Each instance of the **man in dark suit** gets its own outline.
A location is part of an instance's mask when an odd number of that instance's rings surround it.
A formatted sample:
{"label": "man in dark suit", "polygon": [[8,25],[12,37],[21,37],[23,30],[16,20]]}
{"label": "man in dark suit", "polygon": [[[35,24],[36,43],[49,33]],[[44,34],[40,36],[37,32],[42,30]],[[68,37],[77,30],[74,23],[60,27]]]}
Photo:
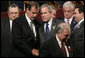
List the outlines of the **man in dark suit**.
{"label": "man in dark suit", "polygon": [[[52,34],[54,34],[48,41],[44,41],[46,42],[41,46],[40,53],[40,57],[69,57],[69,52],[67,47],[65,43],[67,41],[69,37],[70,32],[70,28],[68,24],[64,23],[60,23]],[[61,43],[63,43],[64,51],[61,44]]]}
{"label": "man in dark suit", "polygon": [[71,40],[72,49],[73,57],[84,57],[84,6],[82,5],[78,5],[80,6],[76,6],[74,11],[74,15],[75,21],[77,21],[78,22],[75,27],[73,32],[71,34],[71,38],[72,42]]}
{"label": "man in dark suit", "polygon": [[9,53],[11,49],[12,41],[12,22],[14,19],[19,17],[19,7],[17,5],[13,4],[9,6],[8,11],[8,18],[4,19],[1,20],[1,56],[4,57],[9,57],[10,56]]}
{"label": "man in dark suit", "polygon": [[39,25],[40,25],[38,20],[34,18],[36,17],[39,10],[39,6],[37,2],[33,1],[29,1],[31,2],[27,5],[26,13],[13,21],[13,49],[11,55],[13,57],[26,57],[37,56],[39,52],[38,50],[39,46],[39,42],[38,44],[39,41],[38,36],[38,29]]}
{"label": "man in dark suit", "polygon": [[[45,41],[50,39],[51,35],[52,35],[51,32],[55,30],[56,25],[57,25],[62,22],[64,21],[58,20],[53,18],[52,10],[52,6],[48,4],[43,4],[41,7],[40,11],[41,13],[42,21],[45,22],[41,24],[43,25],[39,28],[39,33],[40,41],[40,45],[42,45]],[[47,25],[48,25],[48,26],[47,27]]]}
{"label": "man in dark suit", "polygon": [[62,20],[66,22],[66,23],[70,25],[71,29],[72,32],[74,27],[77,23],[74,19],[73,15],[73,11],[75,7],[75,5],[70,1],[68,1],[64,3],[63,6],[64,17],[60,18],[60,20]]}

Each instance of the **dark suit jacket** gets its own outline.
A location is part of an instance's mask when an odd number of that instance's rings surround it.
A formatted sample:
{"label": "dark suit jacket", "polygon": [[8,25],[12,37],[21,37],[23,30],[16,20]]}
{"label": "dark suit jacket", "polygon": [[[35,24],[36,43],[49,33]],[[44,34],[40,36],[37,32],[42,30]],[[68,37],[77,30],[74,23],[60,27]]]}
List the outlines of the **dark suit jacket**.
{"label": "dark suit jacket", "polygon": [[[41,24],[43,25],[39,28],[39,32],[40,44],[41,46],[47,39],[46,38],[46,34],[44,30],[44,23]],[[64,22],[62,21],[57,19],[53,19],[52,22],[51,30],[50,33],[50,37],[55,34],[51,34],[55,31],[55,28],[59,25],[57,24]]]}
{"label": "dark suit jacket", "polygon": [[40,51],[40,57],[65,57],[61,49],[62,48],[60,48],[55,36],[53,37],[49,40],[45,42],[44,43],[41,48]]}
{"label": "dark suit jacket", "polygon": [[[73,17],[70,27],[71,27],[71,31],[73,31],[74,28],[77,23]],[[64,17],[60,18],[59,19],[63,21],[64,21]]]}
{"label": "dark suit jacket", "polygon": [[9,55],[10,49],[11,51],[12,39],[12,35],[10,31],[10,23],[9,18],[7,18],[2,20],[1,21],[1,56],[4,57],[8,57]]}
{"label": "dark suit jacket", "polygon": [[11,54],[13,54],[10,56],[17,57],[23,57],[30,56],[28,57],[32,56],[31,52],[33,48],[36,49],[38,49],[39,45],[38,40],[38,29],[40,24],[39,24],[38,20],[35,20],[34,23],[37,35],[36,38],[33,33],[33,32],[30,27],[26,19],[25,14],[21,16],[13,21],[13,33],[12,31],[13,35],[13,46],[14,44],[13,49]]}
{"label": "dark suit jacket", "polygon": [[73,57],[84,57],[84,20],[80,25],[80,27],[75,29],[71,34],[71,38],[70,41],[71,39],[71,44]]}

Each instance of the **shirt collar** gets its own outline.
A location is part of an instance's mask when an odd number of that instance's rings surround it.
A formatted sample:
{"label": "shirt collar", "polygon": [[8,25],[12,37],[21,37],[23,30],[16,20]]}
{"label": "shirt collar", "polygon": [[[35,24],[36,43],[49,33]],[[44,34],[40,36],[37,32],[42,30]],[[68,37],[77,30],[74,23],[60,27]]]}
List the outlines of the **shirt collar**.
{"label": "shirt collar", "polygon": [[26,18],[30,26],[31,19],[27,16],[27,13],[25,13]]}
{"label": "shirt collar", "polygon": [[56,34],[56,38],[60,47],[61,47],[61,42]]}
{"label": "shirt collar", "polygon": [[51,19],[48,23],[48,24],[52,24],[52,17]]}
{"label": "shirt collar", "polygon": [[[48,21],[48,26],[50,31],[51,31],[52,19],[52,17],[50,21]],[[44,26],[45,29],[44,30],[46,29],[46,23]]]}
{"label": "shirt collar", "polygon": [[[73,17],[73,15],[69,20],[70,25],[71,24]],[[68,19],[65,18],[64,20],[66,23]]]}
{"label": "shirt collar", "polygon": [[84,17],[83,19],[79,21],[78,25],[79,25],[84,21]]}

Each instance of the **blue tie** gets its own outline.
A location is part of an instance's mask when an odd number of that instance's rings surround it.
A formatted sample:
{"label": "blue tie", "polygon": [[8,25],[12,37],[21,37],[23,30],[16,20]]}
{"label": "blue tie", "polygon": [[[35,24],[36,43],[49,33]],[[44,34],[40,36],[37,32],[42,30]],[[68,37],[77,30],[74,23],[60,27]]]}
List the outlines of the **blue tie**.
{"label": "blue tie", "polygon": [[49,29],[48,25],[50,24],[46,23],[46,36],[48,41],[49,39]]}
{"label": "blue tie", "polygon": [[74,28],[74,31],[77,27],[78,29],[79,24],[77,23]]}

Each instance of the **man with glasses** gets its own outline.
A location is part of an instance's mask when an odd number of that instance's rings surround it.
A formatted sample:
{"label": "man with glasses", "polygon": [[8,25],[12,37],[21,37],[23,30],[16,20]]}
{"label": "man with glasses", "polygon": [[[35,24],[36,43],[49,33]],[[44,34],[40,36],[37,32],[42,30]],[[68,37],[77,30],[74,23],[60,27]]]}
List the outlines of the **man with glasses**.
{"label": "man with glasses", "polygon": [[9,5],[8,9],[7,13],[8,11],[8,18],[4,19],[1,20],[1,55],[2,57],[6,57],[10,56],[9,53],[11,49],[11,47],[10,47],[12,43],[12,24],[13,20],[14,20],[19,17],[19,9],[18,5],[14,4],[10,4],[12,5]]}

